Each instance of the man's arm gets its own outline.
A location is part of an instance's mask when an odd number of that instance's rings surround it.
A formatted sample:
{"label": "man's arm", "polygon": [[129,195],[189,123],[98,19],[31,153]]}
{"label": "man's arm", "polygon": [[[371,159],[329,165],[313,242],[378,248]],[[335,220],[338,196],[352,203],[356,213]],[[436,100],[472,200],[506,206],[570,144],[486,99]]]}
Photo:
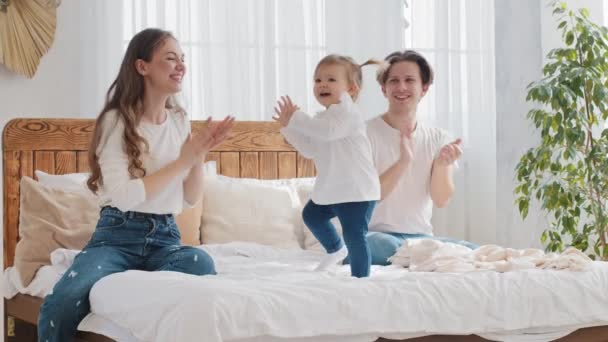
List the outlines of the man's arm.
{"label": "man's arm", "polygon": [[392,191],[394,190],[402,175],[406,172],[414,158],[413,147],[413,143],[410,137],[406,134],[401,134],[400,158],[395,163],[380,175],[381,193],[381,200],[389,196]]}
{"label": "man's arm", "polygon": [[459,159],[462,154],[462,150],[460,147],[461,139],[456,140],[447,144],[442,147],[438,156],[433,162],[431,173],[431,198],[435,206],[439,208],[445,207],[449,202],[455,190],[453,179],[454,162]]}

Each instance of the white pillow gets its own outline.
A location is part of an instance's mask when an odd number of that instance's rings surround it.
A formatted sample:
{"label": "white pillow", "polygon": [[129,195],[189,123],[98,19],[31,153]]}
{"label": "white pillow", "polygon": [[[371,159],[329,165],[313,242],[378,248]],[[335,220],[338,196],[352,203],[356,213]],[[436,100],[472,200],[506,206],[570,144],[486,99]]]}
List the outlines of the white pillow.
{"label": "white pillow", "polygon": [[219,175],[205,178],[203,196],[204,202],[201,229],[202,244],[215,244],[236,241],[244,241],[285,248],[300,248],[299,237],[301,233],[301,205],[294,187],[289,185],[294,181],[286,180],[264,180],[226,177]]}
{"label": "white pillow", "polygon": [[35,175],[40,183],[53,189],[66,191],[73,192],[93,194],[88,188],[86,183],[90,173],[72,173],[68,174],[58,175],[49,174],[39,170],[35,170]]}
{"label": "white pillow", "polygon": [[[300,223],[302,228],[303,234],[303,248],[307,250],[314,250],[326,252],[324,248],[308,228],[303,221],[300,214]],[[301,212],[310,199],[313,190],[314,182],[296,184],[296,187],[299,199],[301,203]],[[339,236],[342,237],[342,228],[337,216],[330,221],[334,224]]]}
{"label": "white pillow", "polygon": [[297,188],[304,186],[313,186],[316,178],[296,178],[274,179],[267,179],[245,178],[237,178],[229,177],[221,175],[217,175],[218,177],[235,182],[239,182],[249,184],[259,184],[276,187],[284,186],[289,187],[294,191],[294,194],[297,193]]}

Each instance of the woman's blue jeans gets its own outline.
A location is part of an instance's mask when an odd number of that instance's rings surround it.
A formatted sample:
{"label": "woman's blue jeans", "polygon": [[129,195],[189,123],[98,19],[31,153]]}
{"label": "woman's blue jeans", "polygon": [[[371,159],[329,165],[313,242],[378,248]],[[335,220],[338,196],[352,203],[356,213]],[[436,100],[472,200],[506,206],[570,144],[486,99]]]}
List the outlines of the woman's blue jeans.
{"label": "woman's blue jeans", "polygon": [[132,269],[150,271],[174,271],[197,275],[216,274],[213,259],[201,249],[181,245],[179,231],[172,214],[162,215],[135,212],[123,212],[113,207],[103,207],[95,231],[86,247],[76,256],[72,265],[46,297],[40,311],[38,326],[38,340],[42,342],[67,342],[73,340],[79,323],[90,312],[89,293],[93,285],[101,278],[111,274]]}

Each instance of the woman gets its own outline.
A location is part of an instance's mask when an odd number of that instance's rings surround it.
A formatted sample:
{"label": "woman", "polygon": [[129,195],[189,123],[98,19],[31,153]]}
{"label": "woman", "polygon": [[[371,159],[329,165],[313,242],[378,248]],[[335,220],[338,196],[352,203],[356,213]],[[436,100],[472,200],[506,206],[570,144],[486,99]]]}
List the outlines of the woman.
{"label": "woman", "polygon": [[44,301],[39,317],[38,330],[39,342],[73,341],[79,322],[90,312],[89,293],[95,282],[108,275],[132,269],[151,271],[175,271],[198,275],[213,275],[215,271],[213,260],[203,250],[180,245],[180,235],[173,216],[185,206],[192,206],[202,198],[202,166],[207,152],[225,139],[227,133],[233,125],[234,119],[229,117],[214,126],[209,120],[205,129],[193,138],[190,132],[190,122],[184,110],[175,103],[174,95],[180,91],[185,72],[184,55],[176,39],[168,32],[157,29],[147,29],[135,35],[129,44],[118,75],[108,91],[106,103],[97,120],[93,139],[89,151],[90,175],[88,187],[99,194],[101,210],[97,226],[92,238]]}

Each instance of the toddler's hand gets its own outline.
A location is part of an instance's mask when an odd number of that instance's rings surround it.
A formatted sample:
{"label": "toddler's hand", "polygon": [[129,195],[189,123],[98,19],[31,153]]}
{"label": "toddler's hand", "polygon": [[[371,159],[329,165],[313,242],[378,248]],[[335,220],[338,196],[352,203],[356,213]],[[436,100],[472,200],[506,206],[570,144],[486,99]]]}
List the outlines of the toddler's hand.
{"label": "toddler's hand", "polygon": [[274,107],[276,115],[272,118],[277,121],[284,127],[288,126],[289,122],[295,111],[299,110],[298,106],[293,104],[289,96],[282,96],[278,102],[277,100],[278,107]]}

